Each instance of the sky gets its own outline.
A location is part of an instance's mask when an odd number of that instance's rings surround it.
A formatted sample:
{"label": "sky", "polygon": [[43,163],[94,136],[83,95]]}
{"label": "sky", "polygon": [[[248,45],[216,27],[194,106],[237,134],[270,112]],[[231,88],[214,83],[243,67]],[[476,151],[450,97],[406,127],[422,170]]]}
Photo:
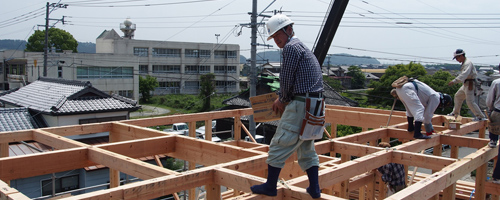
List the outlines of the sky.
{"label": "sky", "polygon": [[[461,48],[475,65],[487,65],[498,66],[500,62],[500,3],[496,0],[376,0],[350,0],[328,53],[333,54],[345,53],[357,56],[369,56],[377,59],[384,64],[394,64],[414,62],[425,64],[458,64],[452,59],[454,50]],[[50,24],[71,33],[78,42],[95,42],[97,37],[105,30],[113,29],[121,34],[120,25],[127,17],[137,26],[134,39],[147,40],[213,43],[240,44],[241,54],[250,59],[251,39],[251,30],[248,26],[252,9],[252,0],[66,0],[48,2],[67,4],[66,8],[50,9]],[[281,11],[295,22],[294,28],[296,36],[312,50],[331,2],[327,0],[258,0],[257,11],[263,15],[272,15],[274,10]],[[7,1],[3,0],[0,16],[0,39],[12,39],[27,40],[35,30],[44,30],[45,18],[45,8],[47,1],[37,0],[25,0]],[[258,51],[274,51],[278,49],[272,40],[266,42],[267,35],[263,26],[259,26],[257,43],[271,46],[257,46]],[[269,18],[259,17],[258,22],[265,22]],[[66,23],[56,22],[64,17]]]}

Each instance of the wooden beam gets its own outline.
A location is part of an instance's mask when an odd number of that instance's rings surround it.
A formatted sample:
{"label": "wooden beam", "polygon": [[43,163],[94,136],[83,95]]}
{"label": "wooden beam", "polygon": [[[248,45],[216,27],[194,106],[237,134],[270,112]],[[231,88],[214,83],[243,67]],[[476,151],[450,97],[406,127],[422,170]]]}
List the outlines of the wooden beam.
{"label": "wooden beam", "polygon": [[488,147],[485,147],[471,154],[444,168],[440,171],[428,177],[422,181],[420,181],[408,187],[401,192],[395,194],[390,198],[399,199],[427,199],[438,193],[442,190],[453,184],[462,177],[490,160],[497,155],[496,149],[492,149]]}
{"label": "wooden beam", "polygon": [[33,140],[33,136],[32,131],[34,130],[25,130],[21,131],[5,132],[1,132],[0,135],[0,143],[6,143],[15,142],[28,141]]}
{"label": "wooden beam", "polygon": [[170,170],[163,168],[138,160],[125,156],[101,149],[95,148],[90,148],[89,150],[88,157],[90,161],[104,165],[108,167],[139,178],[142,179],[149,179],[167,175],[174,173]]}
{"label": "wooden beam", "polygon": [[[381,114],[364,112],[333,109],[328,109],[327,107],[326,112],[326,123],[332,123],[334,122],[340,124],[354,126],[359,126],[359,122],[363,122],[363,127],[375,128],[379,128],[382,126],[386,126],[389,116],[385,114]],[[396,124],[408,121],[407,120],[406,117],[400,116],[392,116],[390,124]]]}
{"label": "wooden beam", "polygon": [[242,124],[240,116],[235,116],[234,119],[234,135],[233,139],[237,141],[241,140],[241,134]]}
{"label": "wooden beam", "polygon": [[208,119],[213,120],[211,119],[232,118],[237,116],[240,117],[244,115],[253,115],[253,108],[247,108],[245,109],[229,110],[219,111],[215,111],[198,113],[190,114],[172,115],[159,117],[139,119],[120,121],[123,123],[140,126],[145,127],[155,126],[185,122],[189,122],[204,121]]}
{"label": "wooden beam", "polygon": [[147,138],[151,137],[166,136],[165,132],[143,127],[131,125],[119,122],[113,122],[112,125],[112,132],[120,133],[117,135],[117,139],[115,142],[122,141],[130,140]]}
{"label": "wooden beam", "polygon": [[70,136],[75,135],[90,134],[94,133],[107,132],[111,131],[112,127],[112,126],[111,122],[106,122],[102,123],[97,123],[78,125],[64,126],[54,127],[42,128],[41,130],[45,131],[61,136]]}
{"label": "wooden beam", "polygon": [[38,142],[47,145],[56,149],[66,149],[78,147],[89,147],[91,146],[71,139],[48,132],[43,130],[38,129],[33,131],[33,139]]}
{"label": "wooden beam", "polygon": [[203,169],[203,168],[175,175],[164,176],[146,180],[139,182],[131,183],[115,188],[82,194],[71,198],[74,199],[148,199],[152,199],[184,190],[201,186],[207,184],[212,184],[214,183],[213,179],[214,175],[213,169],[209,168]]}
{"label": "wooden beam", "polygon": [[[88,153],[86,146],[77,148],[47,152],[14,157],[2,158],[0,160],[0,179],[5,180],[10,180],[30,177],[65,171],[81,168],[95,164],[87,159]],[[35,162],[37,167],[33,167]]]}
{"label": "wooden beam", "polygon": [[479,149],[482,148],[488,144],[489,140],[489,139],[474,138],[472,137],[453,135],[440,135],[440,140],[441,144],[448,144],[454,146],[466,147],[471,148]]}
{"label": "wooden beam", "polygon": [[396,150],[397,151],[392,151],[392,162],[410,166],[415,166],[428,169],[435,170],[440,170],[447,166],[452,164],[458,160],[450,158],[449,158],[431,155],[429,155],[418,153],[400,151]]}
{"label": "wooden beam", "polygon": [[137,158],[155,155],[164,154],[170,153],[175,151],[176,136],[164,136],[151,138],[132,140],[134,141],[128,141],[109,143],[107,144],[95,145],[95,147],[133,158]]}

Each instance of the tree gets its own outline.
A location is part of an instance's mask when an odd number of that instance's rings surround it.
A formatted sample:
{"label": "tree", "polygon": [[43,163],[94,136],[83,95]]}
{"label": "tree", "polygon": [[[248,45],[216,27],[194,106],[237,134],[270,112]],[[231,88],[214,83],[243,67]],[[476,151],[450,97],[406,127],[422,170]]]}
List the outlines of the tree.
{"label": "tree", "polygon": [[210,105],[210,100],[211,95],[215,94],[215,84],[214,82],[215,76],[212,72],[208,74],[202,75],[200,77],[200,90],[199,97],[203,102],[203,106],[201,111],[209,111],[211,106]]}
{"label": "tree", "polygon": [[[70,33],[58,28],[50,28],[48,36],[48,48],[50,49],[55,46],[56,52],[61,52],[64,50],[73,50],[73,52],[77,52],[78,42]],[[43,52],[45,47],[45,30],[36,30],[34,34],[29,37],[27,42],[25,51],[30,52]]]}
{"label": "tree", "polygon": [[142,98],[143,102],[149,102],[152,96],[150,92],[151,91],[153,91],[157,86],[158,88],[159,84],[157,81],[156,77],[155,77],[148,75],[144,78],[141,76],[139,76],[139,91],[142,95]]}
{"label": "tree", "polygon": [[337,80],[334,79],[329,77],[329,76],[324,75],[323,78],[323,79],[326,83],[327,84],[334,89],[338,91],[342,90],[343,88],[342,83],[341,85],[341,81]]}
{"label": "tree", "polygon": [[365,75],[358,66],[350,66],[348,69],[347,75],[351,77],[352,77],[351,85],[352,89],[359,89],[364,88],[366,79]]}

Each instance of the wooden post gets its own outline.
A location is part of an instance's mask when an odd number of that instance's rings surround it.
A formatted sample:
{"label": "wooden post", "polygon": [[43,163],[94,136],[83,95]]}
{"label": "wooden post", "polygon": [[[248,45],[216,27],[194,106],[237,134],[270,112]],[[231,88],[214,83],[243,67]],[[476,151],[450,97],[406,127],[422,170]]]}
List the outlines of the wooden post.
{"label": "wooden post", "polygon": [[206,199],[221,199],[221,190],[219,185],[215,184],[209,184],[205,186],[206,192]]}
{"label": "wooden post", "polygon": [[[369,180],[369,183],[365,186],[367,186],[366,195],[366,200],[375,200],[375,189],[376,175],[376,171],[373,171],[373,179],[372,177],[370,182]],[[375,170],[377,170],[376,168]]]}
{"label": "wooden post", "polygon": [[[196,198],[196,188],[193,188],[189,189],[189,198],[187,199],[191,200],[195,200]],[[196,167],[196,163],[192,162],[189,162],[189,170],[194,170]]]}
{"label": "wooden post", "polygon": [[[349,198],[349,179],[345,180],[340,183],[339,197],[344,198]],[[347,162],[351,160],[351,156],[346,154],[342,154],[341,157],[341,163],[343,163]]]}
{"label": "wooden post", "polygon": [[[0,146],[0,157],[9,157],[9,143],[1,143]],[[4,182],[10,186],[10,180],[3,180]]]}
{"label": "wooden post", "polygon": [[476,169],[476,176],[475,187],[475,191],[474,195],[475,199],[486,199],[485,185],[487,170],[487,162]]}
{"label": "wooden post", "polygon": [[[438,144],[433,147],[433,155],[438,156],[442,156],[442,144]],[[439,193],[437,194],[430,198],[430,199],[439,200],[440,195]],[[434,173],[440,170],[432,170],[432,173]],[[449,188],[448,186],[447,190]]]}
{"label": "wooden post", "polygon": [[[109,169],[109,174],[110,172],[109,179],[110,177],[109,184],[110,184],[109,186],[110,188],[114,188],[120,186],[120,171],[110,168]],[[115,131],[111,130],[109,133],[109,143],[118,142],[119,142],[119,133]]]}
{"label": "wooden post", "polygon": [[458,157],[459,151],[459,147],[454,145],[451,146],[450,154],[450,158],[454,158],[457,159]]}
{"label": "wooden post", "polygon": [[[331,129],[330,134],[331,138],[336,138],[337,134],[337,124],[335,123],[331,123]],[[332,157],[336,157],[336,155],[335,151],[330,151],[330,156]],[[332,144],[334,143],[329,143]]]}
{"label": "wooden post", "polygon": [[236,141],[241,140],[241,129],[242,125],[240,116],[235,116],[234,119],[234,138],[232,138]]}
{"label": "wooden post", "polygon": [[456,189],[456,183],[453,183],[453,184],[449,186],[443,190],[443,198],[441,199],[455,199]]}
{"label": "wooden post", "polygon": [[208,141],[212,141],[212,120],[205,120],[205,139]]}
{"label": "wooden post", "polygon": [[[485,138],[486,126],[483,126],[483,127],[479,129],[478,139],[479,138]],[[487,123],[485,121],[481,121],[481,123]]]}

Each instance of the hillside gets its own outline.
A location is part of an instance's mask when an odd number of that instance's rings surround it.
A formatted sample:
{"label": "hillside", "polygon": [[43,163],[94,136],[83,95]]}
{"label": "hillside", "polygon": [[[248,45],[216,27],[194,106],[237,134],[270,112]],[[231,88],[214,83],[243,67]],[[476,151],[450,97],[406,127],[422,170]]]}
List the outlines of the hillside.
{"label": "hillside", "polygon": [[[368,65],[370,64],[375,65],[379,65],[380,63],[377,59],[365,56],[358,56],[347,54],[332,54],[334,55],[327,56],[323,65],[325,66],[329,63],[327,62],[329,61],[331,65],[348,65],[346,66],[355,65]],[[258,52],[257,54],[258,62],[260,63],[269,61],[270,62],[280,62],[280,52],[278,51],[268,51],[264,52]]]}
{"label": "hillside", "polygon": [[[0,40],[0,51],[3,50],[17,50],[24,51],[26,45],[26,41],[20,40],[14,40],[7,39],[3,40]],[[95,53],[95,43],[87,42],[78,42],[78,46],[77,48],[78,52],[83,53]]]}

